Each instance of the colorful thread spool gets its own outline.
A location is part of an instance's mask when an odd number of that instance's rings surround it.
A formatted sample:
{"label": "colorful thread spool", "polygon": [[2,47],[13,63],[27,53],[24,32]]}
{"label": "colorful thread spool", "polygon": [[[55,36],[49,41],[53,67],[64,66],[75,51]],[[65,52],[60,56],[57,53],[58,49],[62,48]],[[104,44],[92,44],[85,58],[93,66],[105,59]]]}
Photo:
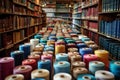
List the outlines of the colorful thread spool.
{"label": "colorful thread spool", "polygon": [[77,43],[75,44],[84,43],[80,40],[76,40],[75,42]]}
{"label": "colorful thread spool", "polygon": [[55,54],[61,53],[65,53],[66,52],[65,45],[56,45],[55,48]]}
{"label": "colorful thread spool", "polygon": [[31,51],[30,50],[30,45],[22,44],[24,45],[20,45],[19,48],[19,50],[24,52],[24,58],[25,60],[28,56],[28,54],[29,56]]}
{"label": "colorful thread spool", "polygon": [[79,55],[79,53],[77,52],[68,52],[69,60],[71,57],[71,56],[75,55]]}
{"label": "colorful thread spool", "polygon": [[75,43],[75,41],[73,40],[68,40],[65,42],[70,43]]}
{"label": "colorful thread spool", "polygon": [[84,62],[80,61],[76,61],[73,63],[71,63],[71,68],[72,70],[77,67],[85,67],[86,65]]}
{"label": "colorful thread spool", "polygon": [[42,37],[42,35],[38,34],[37,33],[34,37],[34,39],[41,39]]}
{"label": "colorful thread spool", "polygon": [[38,43],[39,43],[39,39],[30,39],[30,43],[32,44],[33,48],[33,50]]}
{"label": "colorful thread spool", "polygon": [[33,45],[30,43],[24,43],[24,45],[26,45],[30,46],[30,52],[34,51],[33,50]]}
{"label": "colorful thread spool", "polygon": [[45,50],[43,51],[53,51],[54,53],[54,47],[48,47],[43,49]]}
{"label": "colorful thread spool", "polygon": [[95,44],[94,41],[85,41],[84,43],[87,45]]}
{"label": "colorful thread spool", "polygon": [[64,53],[58,53],[60,54],[56,54],[56,61],[68,61],[68,54]]}
{"label": "colorful thread spool", "polygon": [[90,74],[80,74],[79,76],[78,74],[77,80],[96,80],[94,76]]}
{"label": "colorful thread spool", "polygon": [[69,43],[68,45],[67,43],[67,48],[76,48],[76,44],[74,43]]}
{"label": "colorful thread spool", "polygon": [[34,78],[36,79],[31,79],[34,80],[46,80],[43,78]]}
{"label": "colorful thread spool", "polygon": [[40,43],[47,43],[47,39],[41,38]]}
{"label": "colorful thread spool", "polygon": [[78,52],[78,48],[68,48],[68,52]]}
{"label": "colorful thread spool", "polygon": [[92,48],[93,52],[92,52],[93,54],[95,50],[99,50],[97,49],[99,48],[97,44],[91,44],[87,46],[90,48]]}
{"label": "colorful thread spool", "polygon": [[31,79],[31,75],[32,67],[28,65],[21,65],[14,68],[14,74],[20,74],[24,75],[24,79],[26,80],[30,80]]}
{"label": "colorful thread spool", "polygon": [[105,64],[103,62],[97,61],[91,61],[89,64],[89,70],[92,74],[96,74],[94,73],[99,70],[104,70],[105,68]]}
{"label": "colorful thread spool", "polygon": [[103,70],[98,70],[100,71],[96,71],[95,74],[95,78],[98,80],[115,80],[115,78],[113,74],[111,72]]}
{"label": "colorful thread spool", "polygon": [[32,50],[35,52],[35,51],[38,52],[36,51],[41,52],[43,51],[43,48],[41,47],[36,47]]}
{"label": "colorful thread spool", "polygon": [[96,50],[95,53],[96,56],[98,56],[99,60],[105,63],[106,69],[108,69],[109,63],[109,52],[105,50]]}
{"label": "colorful thread spool", "polygon": [[47,43],[47,45],[55,45],[55,40],[48,40]]}
{"label": "colorful thread spool", "polygon": [[70,73],[70,63],[66,61],[58,61],[60,62],[55,62],[54,65],[54,72],[55,74],[63,72],[64,73]]}
{"label": "colorful thread spool", "polygon": [[38,62],[38,69],[47,69],[51,74],[51,70],[52,68],[51,69],[52,65],[50,60],[41,60],[39,61]]}
{"label": "colorful thread spool", "polygon": [[10,57],[3,57],[5,58],[1,58],[0,61],[0,76],[1,74],[0,80],[4,80],[6,76],[13,74],[14,62],[14,58]]}
{"label": "colorful thread spool", "polygon": [[37,63],[40,59],[40,55],[38,54],[31,54],[33,55],[29,55],[28,58],[28,59],[32,59],[36,60]]}
{"label": "colorful thread spool", "polygon": [[81,61],[82,59],[81,55],[73,55],[73,57],[72,55],[70,59],[71,63],[72,63],[76,61]]}
{"label": "colorful thread spool", "polygon": [[5,80],[24,80],[24,76],[21,74],[12,74],[14,75],[10,75],[5,78]]}
{"label": "colorful thread spool", "polygon": [[46,80],[50,80],[49,77],[49,71],[45,69],[37,69],[33,71],[32,71],[31,75],[31,79],[42,78],[44,78]]}
{"label": "colorful thread spool", "polygon": [[52,51],[43,51],[43,54],[52,54],[50,55],[54,56],[54,52]]}
{"label": "colorful thread spool", "polygon": [[88,37],[84,35],[80,35],[78,36],[80,40],[83,38]]}
{"label": "colorful thread spool", "polygon": [[24,52],[22,51],[15,51],[11,52],[11,57],[13,57],[15,62],[15,66],[21,65],[24,58]]}
{"label": "colorful thread spool", "polygon": [[86,54],[91,54],[92,53],[92,49],[90,48],[81,48],[79,52],[81,55],[83,59],[83,56]]}
{"label": "colorful thread spool", "polygon": [[86,37],[84,37],[81,39],[84,43],[86,41],[90,41],[90,38]]}
{"label": "colorful thread spool", "polygon": [[80,43],[78,44],[77,45],[77,46],[79,49],[87,47],[88,46],[84,43]]}
{"label": "colorful thread spool", "polygon": [[73,69],[73,76],[75,79],[79,76],[77,75],[83,74],[87,74],[88,72],[89,71],[85,68],[79,67],[77,67]]}
{"label": "colorful thread spool", "polygon": [[35,51],[30,53],[32,54],[30,55],[40,55],[41,57],[42,53],[42,52]]}
{"label": "colorful thread spool", "polygon": [[52,64],[53,62],[53,56],[50,54],[44,54],[41,56],[41,60],[46,60],[47,59],[51,61]]}
{"label": "colorful thread spool", "polygon": [[52,80],[72,80],[72,76],[70,74],[66,73],[59,73],[54,75],[54,79]]}
{"label": "colorful thread spool", "polygon": [[50,36],[49,39],[50,40],[52,40],[56,41],[58,39],[54,36]]}
{"label": "colorful thread spool", "polygon": [[110,64],[110,70],[115,76],[116,80],[120,78],[120,61],[111,61]]}
{"label": "colorful thread spool", "polygon": [[30,65],[31,66],[33,70],[37,68],[37,63],[35,59],[26,59],[22,61],[22,65]]}
{"label": "colorful thread spool", "polygon": [[89,64],[89,62],[93,61],[97,61],[98,59],[98,57],[96,55],[92,54],[88,54],[84,55],[83,61],[86,63],[86,68],[88,68]]}

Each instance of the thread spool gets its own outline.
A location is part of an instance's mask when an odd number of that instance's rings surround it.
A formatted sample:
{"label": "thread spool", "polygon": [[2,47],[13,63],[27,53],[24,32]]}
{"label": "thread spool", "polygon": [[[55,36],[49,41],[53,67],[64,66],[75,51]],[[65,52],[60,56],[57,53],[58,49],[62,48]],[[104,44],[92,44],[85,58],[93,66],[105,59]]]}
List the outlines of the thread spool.
{"label": "thread spool", "polygon": [[34,37],[34,39],[41,39],[42,37],[42,35],[38,34],[37,33]]}
{"label": "thread spool", "polygon": [[44,78],[46,80],[50,80],[49,77],[49,71],[45,69],[37,69],[33,71],[32,71],[31,75],[31,79],[42,78]]}
{"label": "thread spool", "polygon": [[25,44],[19,46],[19,50],[24,52],[24,59],[27,58],[28,55],[30,55],[30,45],[23,45]]}
{"label": "thread spool", "polygon": [[43,51],[43,55],[46,54],[52,54],[50,55],[54,56],[54,52],[52,51]]}
{"label": "thread spool", "polygon": [[55,48],[55,54],[61,53],[65,53],[66,52],[65,47],[65,45],[56,45]]}
{"label": "thread spool", "polygon": [[28,58],[28,59],[32,59],[36,60],[37,63],[40,59],[40,55],[38,54],[31,54],[33,55],[29,55]]}
{"label": "thread spool", "polygon": [[49,39],[50,40],[52,40],[56,41],[58,39],[54,36],[50,36]]}
{"label": "thread spool", "polygon": [[33,50],[33,45],[30,43],[24,43],[24,45],[26,45],[30,46],[30,52],[34,51]]}
{"label": "thread spool", "polygon": [[67,48],[76,48],[76,44],[74,43],[69,43],[68,45],[67,43]]}
{"label": "thread spool", "polygon": [[46,47],[48,48],[44,48],[44,51],[54,51],[54,47]]}
{"label": "thread spool", "polygon": [[79,49],[87,47],[88,46],[84,43],[80,43],[78,44],[77,45],[77,46]]}
{"label": "thread spool", "polygon": [[41,57],[42,52],[35,51],[30,53],[32,54],[30,55],[40,55]]}
{"label": "thread spool", "polygon": [[77,43],[75,44],[84,43],[80,40],[76,40],[75,42]]}
{"label": "thread spool", "polygon": [[93,54],[95,50],[99,50],[97,49],[99,48],[97,44],[91,44],[87,46],[90,48],[92,48],[93,52],[92,52]]}
{"label": "thread spool", "polygon": [[50,54],[44,54],[41,56],[41,60],[46,60],[47,59],[51,61],[52,64],[53,62],[53,56]]}
{"label": "thread spool", "polygon": [[79,39],[81,40],[83,38],[88,37],[84,35],[79,35]]}
{"label": "thread spool", "polygon": [[72,57],[70,56],[79,55],[79,53],[77,52],[68,52],[69,59]]}
{"label": "thread spool", "polygon": [[54,80],[72,80],[72,76],[70,74],[64,73],[59,73],[55,75],[54,76]]}
{"label": "thread spool", "polygon": [[13,71],[14,71],[14,74],[20,74],[24,75],[24,79],[26,80],[30,80],[31,79],[31,75],[32,67],[29,65],[22,65],[15,67]]}
{"label": "thread spool", "polygon": [[96,80],[94,76],[90,74],[80,74],[79,76],[78,74],[77,80]]}
{"label": "thread spool", "polygon": [[86,41],[90,41],[90,38],[86,37],[84,37],[81,39],[84,43]]}
{"label": "thread spool", "polygon": [[43,78],[34,78],[36,79],[31,79],[34,80],[46,80]]}
{"label": "thread spool", "polygon": [[86,65],[84,62],[80,61],[76,61],[73,63],[71,63],[71,68],[72,70],[77,67],[85,67]]}
{"label": "thread spool", "polygon": [[5,78],[5,80],[24,80],[24,76],[21,74],[12,74],[14,75],[10,75]]}
{"label": "thread spool", "polygon": [[43,51],[43,48],[41,47],[36,47],[32,50],[34,51],[41,52]]}
{"label": "thread spool", "polygon": [[79,55],[73,55],[75,56],[71,56],[70,61],[71,59],[71,63],[75,62],[76,61],[81,61],[82,59],[83,58]]}
{"label": "thread spool", "polygon": [[81,55],[83,59],[83,56],[86,54],[91,54],[92,53],[92,49],[90,48],[81,48],[79,52]]}
{"label": "thread spool", "polygon": [[95,44],[94,41],[85,41],[84,43],[87,45]]}
{"label": "thread spool", "polygon": [[109,52],[105,50],[96,50],[95,53],[96,56],[98,56],[99,60],[105,63],[106,69],[108,69],[109,63]]}
{"label": "thread spool", "polygon": [[4,80],[6,76],[13,74],[14,62],[14,58],[8,57],[3,57],[5,58],[1,58],[0,61],[0,76],[1,74],[0,80]]}
{"label": "thread spool", "polygon": [[38,43],[39,43],[39,39],[30,39],[30,43],[32,44],[33,48],[33,50]]}
{"label": "thread spool", "polygon": [[30,65],[31,66],[33,70],[37,68],[37,63],[35,59],[26,59],[22,61],[22,65]]}
{"label": "thread spool", "polygon": [[55,45],[55,40],[48,40],[47,43],[47,45]]}
{"label": "thread spool", "polygon": [[96,74],[94,73],[99,70],[104,70],[105,68],[105,64],[103,62],[97,61],[91,61],[89,64],[89,70],[92,74]]}
{"label": "thread spool", "polygon": [[120,78],[120,61],[111,61],[110,64],[110,70],[115,76],[116,80]]}
{"label": "thread spool", "polygon": [[93,61],[97,61],[98,59],[98,57],[96,55],[92,54],[88,54],[84,55],[83,61],[86,63],[86,68],[88,68],[89,64],[89,62]]}
{"label": "thread spool", "polygon": [[66,61],[58,61],[60,62],[55,62],[54,65],[54,72],[55,74],[63,72],[64,73],[70,73],[70,63]]}
{"label": "thread spool", "polygon": [[65,42],[62,40],[57,40],[57,42],[55,42],[55,46],[60,45],[65,45]]}
{"label": "thread spool", "polygon": [[36,45],[36,48],[42,48],[43,50],[44,46],[42,43],[40,43]]}
{"label": "thread spool", "polygon": [[24,52],[22,51],[15,51],[11,52],[11,57],[13,57],[15,62],[15,66],[21,65],[24,58]]}
{"label": "thread spool", "polygon": [[73,69],[73,76],[75,79],[79,76],[77,75],[83,74],[87,74],[88,72],[89,71],[85,68],[79,67],[77,67]]}
{"label": "thread spool", "polygon": [[115,78],[113,74],[111,72],[103,70],[98,70],[100,71],[96,71],[95,74],[95,78],[98,80],[115,80]]}
{"label": "thread spool", "polygon": [[56,61],[68,61],[68,54],[64,53],[58,53],[60,54],[56,54]]}
{"label": "thread spool", "polygon": [[76,48],[68,48],[68,52],[78,52],[78,49]]}
{"label": "thread spool", "polygon": [[68,40],[65,42],[70,43],[75,43],[75,41],[73,40]]}

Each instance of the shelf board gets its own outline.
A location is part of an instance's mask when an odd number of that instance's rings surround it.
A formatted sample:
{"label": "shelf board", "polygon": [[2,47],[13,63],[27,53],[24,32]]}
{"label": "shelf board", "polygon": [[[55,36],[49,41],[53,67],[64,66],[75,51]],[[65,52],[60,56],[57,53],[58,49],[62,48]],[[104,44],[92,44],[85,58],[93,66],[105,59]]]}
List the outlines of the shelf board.
{"label": "shelf board", "polygon": [[15,45],[29,38],[26,37],[25,38],[19,41],[14,43],[14,45]]}
{"label": "shelf board", "polygon": [[22,3],[18,2],[17,2],[13,0],[13,3],[20,6],[26,7],[28,6]]}
{"label": "shelf board", "polygon": [[40,6],[40,5],[30,0],[28,1],[38,6]]}
{"label": "shelf board", "polygon": [[13,44],[8,45],[10,46],[5,47],[6,50],[11,48],[15,45]]}
{"label": "shelf board", "polygon": [[104,34],[99,32],[99,35],[101,35],[107,38],[113,39],[119,41],[120,41],[120,39],[109,36],[108,36]]}
{"label": "shelf board", "polygon": [[108,12],[99,12],[98,14],[102,15],[103,14],[118,14],[116,13],[120,14],[120,11],[110,11]]}
{"label": "shelf board", "polygon": [[5,50],[5,48],[1,48],[0,51],[0,52],[4,50]]}
{"label": "shelf board", "polygon": [[29,10],[34,11],[35,11],[35,10],[29,7],[27,7]]}
{"label": "shelf board", "polygon": [[84,9],[94,6],[97,6],[98,4],[98,2],[94,3],[93,3],[83,7],[81,8]]}
{"label": "shelf board", "polygon": [[72,13],[74,14],[79,14],[83,12],[81,11],[77,12]]}
{"label": "shelf board", "polygon": [[73,19],[82,19],[78,17],[77,17],[73,17]]}

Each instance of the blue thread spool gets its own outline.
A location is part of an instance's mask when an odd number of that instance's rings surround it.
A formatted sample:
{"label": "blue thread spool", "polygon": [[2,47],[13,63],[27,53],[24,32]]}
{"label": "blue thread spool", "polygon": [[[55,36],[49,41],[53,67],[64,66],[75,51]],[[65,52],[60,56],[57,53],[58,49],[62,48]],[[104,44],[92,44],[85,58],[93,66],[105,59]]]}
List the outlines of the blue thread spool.
{"label": "blue thread spool", "polygon": [[80,74],[79,76],[78,74],[77,80],[96,80],[94,76],[90,74]]}
{"label": "blue thread spool", "polygon": [[41,38],[40,43],[47,43],[47,39]]}
{"label": "blue thread spool", "polygon": [[48,47],[43,49],[45,50],[43,51],[54,51],[54,48],[52,47]]}
{"label": "blue thread spool", "polygon": [[59,36],[58,38],[57,36],[57,40],[64,40],[64,37],[63,36]]}
{"label": "blue thread spool", "polygon": [[115,75],[116,79],[120,78],[120,61],[111,61],[110,64],[110,71]]}
{"label": "blue thread spool", "polygon": [[31,79],[34,80],[46,80],[43,78],[34,78],[36,79]]}
{"label": "blue thread spool", "polygon": [[75,43],[75,41],[73,40],[68,40],[65,42],[70,43]]}
{"label": "blue thread spool", "polygon": [[84,37],[81,39],[84,43],[86,41],[90,41],[90,38],[86,37]]}
{"label": "blue thread spool", "polygon": [[80,43],[76,45],[78,46],[77,47],[80,49],[88,46],[84,43]]}
{"label": "blue thread spool", "polygon": [[51,33],[50,36],[56,36],[56,34]]}
{"label": "blue thread spool", "polygon": [[24,52],[22,51],[15,51],[11,52],[11,57],[13,57],[15,62],[15,66],[21,65],[24,58]]}
{"label": "blue thread spool", "polygon": [[39,41],[42,37],[42,35],[38,34],[37,33],[34,37],[34,39],[39,39]]}
{"label": "blue thread spool", "polygon": [[38,61],[38,69],[45,69],[49,70],[50,74],[52,69],[51,68],[52,65],[50,60],[42,60]]}
{"label": "blue thread spool", "polygon": [[57,38],[55,36],[51,36],[50,35],[49,40],[55,40],[56,42]]}
{"label": "blue thread spool", "polygon": [[91,61],[89,64],[89,70],[92,74],[96,74],[94,73],[99,70],[104,70],[105,68],[105,64],[103,62],[97,61]]}
{"label": "blue thread spool", "polygon": [[70,38],[65,38],[65,41],[70,40],[72,39]]}
{"label": "blue thread spool", "polygon": [[61,54],[57,54],[56,57],[56,61],[68,61],[68,54],[64,53],[59,53]]}
{"label": "blue thread spool", "polygon": [[54,45],[45,45],[45,48],[52,47],[54,48]]}
{"label": "blue thread spool", "polygon": [[84,48],[80,48],[79,52],[82,56],[82,59],[84,55],[87,54],[91,54],[92,52],[92,48],[86,48],[88,47]]}
{"label": "blue thread spool", "polygon": [[55,62],[54,65],[54,72],[55,74],[63,72],[66,73],[70,73],[70,63],[66,61],[58,61],[60,62]]}
{"label": "blue thread spool", "polygon": [[28,45],[22,44],[24,45],[20,45],[19,48],[20,51],[24,51],[24,58],[25,60],[28,56],[29,54],[30,56],[30,47],[31,49],[30,45]]}

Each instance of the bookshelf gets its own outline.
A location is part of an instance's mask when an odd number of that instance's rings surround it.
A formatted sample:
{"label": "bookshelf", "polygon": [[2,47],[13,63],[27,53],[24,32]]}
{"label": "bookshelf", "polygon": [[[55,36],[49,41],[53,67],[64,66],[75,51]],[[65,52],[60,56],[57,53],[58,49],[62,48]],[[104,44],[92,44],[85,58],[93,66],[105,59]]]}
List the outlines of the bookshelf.
{"label": "bookshelf", "polygon": [[[119,3],[120,5],[120,0],[110,0],[112,1],[106,0],[83,0],[78,3],[77,2],[74,6],[73,17],[73,26],[78,27],[82,34],[86,35],[91,38],[91,40],[95,41],[100,47],[109,51],[111,56],[110,55],[111,59],[117,60],[120,60],[120,54],[119,56],[120,50],[120,45],[115,45],[118,43],[120,43],[120,7]],[[114,46],[115,48],[115,49],[113,48]],[[112,52],[111,50],[112,48]]]}
{"label": "bookshelf", "polygon": [[39,0],[1,0],[0,7],[1,5],[0,10],[0,57],[7,56],[9,56],[9,53],[14,50],[18,48],[19,44],[21,44],[25,42],[28,42],[30,38],[32,38],[38,31],[39,30],[40,30],[43,24],[44,18],[42,18],[42,15],[46,15],[42,13],[41,1]]}

